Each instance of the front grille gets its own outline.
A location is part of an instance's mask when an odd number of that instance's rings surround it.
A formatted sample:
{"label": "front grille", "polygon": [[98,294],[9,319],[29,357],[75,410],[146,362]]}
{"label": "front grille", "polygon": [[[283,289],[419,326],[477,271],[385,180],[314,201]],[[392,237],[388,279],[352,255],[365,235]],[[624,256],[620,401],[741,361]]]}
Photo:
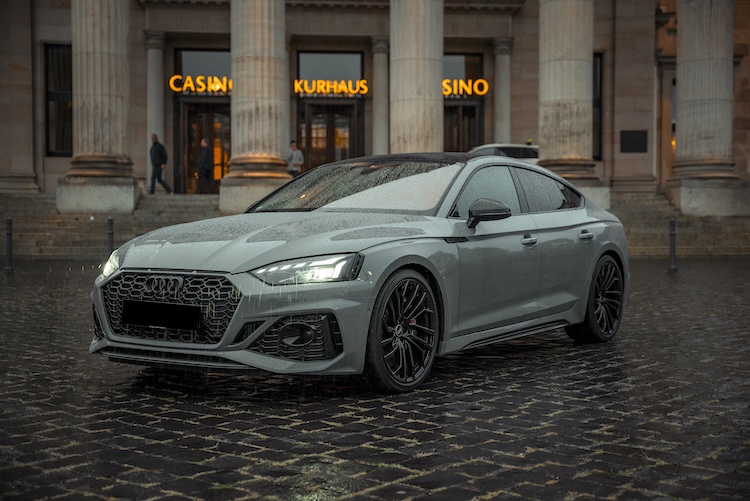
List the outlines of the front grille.
{"label": "front grille", "polygon": [[[115,335],[139,339],[170,342],[201,344],[215,344],[220,342],[241,299],[241,293],[230,281],[221,276],[201,275],[183,275],[152,273],[126,273],[119,275],[102,287],[105,307],[110,327]],[[175,323],[166,318],[170,312],[179,311],[168,306],[179,305],[189,307],[197,307],[200,311],[197,329],[175,327]],[[150,316],[157,319],[147,325],[123,322],[123,311],[126,300],[131,304],[149,304]],[[159,305],[169,305],[164,307],[164,325],[151,325],[158,322]]]}

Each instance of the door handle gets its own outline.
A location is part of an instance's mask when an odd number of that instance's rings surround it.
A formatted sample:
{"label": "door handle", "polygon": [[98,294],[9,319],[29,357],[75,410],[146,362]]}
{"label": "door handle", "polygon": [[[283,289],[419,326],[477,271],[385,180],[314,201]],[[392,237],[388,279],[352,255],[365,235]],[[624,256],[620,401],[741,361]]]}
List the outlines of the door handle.
{"label": "door handle", "polygon": [[579,239],[584,241],[589,240],[591,240],[594,236],[594,234],[589,232],[588,230],[583,230],[579,235]]}
{"label": "door handle", "polygon": [[537,242],[537,238],[532,236],[528,234],[525,234],[521,240],[521,243],[526,246],[530,246],[536,244]]}

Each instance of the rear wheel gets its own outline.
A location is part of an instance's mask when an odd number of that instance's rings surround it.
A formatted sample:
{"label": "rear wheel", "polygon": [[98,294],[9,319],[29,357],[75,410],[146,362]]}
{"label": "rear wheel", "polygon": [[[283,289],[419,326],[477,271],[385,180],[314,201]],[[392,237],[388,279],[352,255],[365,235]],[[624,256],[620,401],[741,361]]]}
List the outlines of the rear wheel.
{"label": "rear wheel", "polygon": [[565,327],[565,330],[569,337],[579,342],[604,342],[610,340],[616,333],[619,328],[623,309],[624,282],[621,269],[613,258],[607,255],[602,257],[598,262],[595,268],[588,297],[585,319],[582,324]]}
{"label": "rear wheel", "polygon": [[379,293],[375,303],[368,334],[366,362],[364,377],[373,386],[381,391],[392,392],[404,392],[414,389],[428,377],[434,361],[440,329],[435,297],[431,287],[422,275],[412,270],[402,270],[397,272],[388,279]]}

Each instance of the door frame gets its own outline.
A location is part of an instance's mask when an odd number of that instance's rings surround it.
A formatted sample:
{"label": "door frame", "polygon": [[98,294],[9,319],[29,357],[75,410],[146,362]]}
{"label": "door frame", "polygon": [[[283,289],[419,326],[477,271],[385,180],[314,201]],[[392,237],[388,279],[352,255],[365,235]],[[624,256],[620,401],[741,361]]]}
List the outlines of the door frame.
{"label": "door frame", "polygon": [[465,108],[474,108],[476,112],[476,132],[474,138],[469,138],[468,143],[459,151],[468,151],[472,148],[483,144],[484,131],[483,101],[475,99],[444,99],[444,143],[446,147],[451,143],[447,140],[449,123],[445,118],[448,113],[448,108],[457,108],[459,111],[459,136],[463,135],[463,118]]}
{"label": "door frame", "polygon": [[[315,167],[310,164],[310,142],[312,138],[312,124],[309,118],[313,109],[320,108],[351,107],[350,153],[348,159],[364,155],[364,107],[362,99],[352,98],[318,99],[314,98],[299,98],[297,107],[298,111],[296,133],[296,140],[304,156],[304,162],[303,171]],[[329,134],[330,124],[333,111],[328,112],[327,131],[327,150],[330,146]],[[301,131],[302,124],[304,124],[305,133],[303,142]],[[327,152],[327,161],[332,161],[328,156],[331,152]]]}
{"label": "door frame", "polygon": [[[231,118],[231,102],[229,96],[224,96],[207,98],[198,96],[180,96],[176,101],[175,107],[174,142],[174,158],[173,162],[174,172],[174,188],[176,193],[197,193],[197,190],[188,191],[188,187],[194,183],[189,180],[190,167],[189,162],[190,156],[189,125],[188,118],[191,109],[202,106],[214,112],[219,108],[224,108]],[[214,133],[213,128],[208,128],[209,143],[213,145]],[[229,131],[229,141],[231,141],[231,120],[230,118]],[[217,189],[220,183],[216,183]]]}

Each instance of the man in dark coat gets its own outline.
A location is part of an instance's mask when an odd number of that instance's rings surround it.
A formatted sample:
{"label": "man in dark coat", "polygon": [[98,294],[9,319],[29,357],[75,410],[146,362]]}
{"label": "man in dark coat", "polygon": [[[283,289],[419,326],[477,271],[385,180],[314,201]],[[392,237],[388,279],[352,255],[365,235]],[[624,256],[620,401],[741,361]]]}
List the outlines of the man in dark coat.
{"label": "man in dark coat", "polygon": [[209,141],[206,137],[201,140],[201,148],[198,160],[197,159],[198,179],[198,187],[199,193],[214,193],[214,163],[213,152],[209,145]]}
{"label": "man in dark coat", "polygon": [[168,183],[162,179],[162,175],[168,159],[167,153],[165,147],[158,141],[158,137],[156,133],[152,133],[151,137],[152,143],[150,150],[150,159],[152,166],[150,185],[150,194],[155,194],[155,183],[158,181],[168,194],[172,194],[172,190]]}

